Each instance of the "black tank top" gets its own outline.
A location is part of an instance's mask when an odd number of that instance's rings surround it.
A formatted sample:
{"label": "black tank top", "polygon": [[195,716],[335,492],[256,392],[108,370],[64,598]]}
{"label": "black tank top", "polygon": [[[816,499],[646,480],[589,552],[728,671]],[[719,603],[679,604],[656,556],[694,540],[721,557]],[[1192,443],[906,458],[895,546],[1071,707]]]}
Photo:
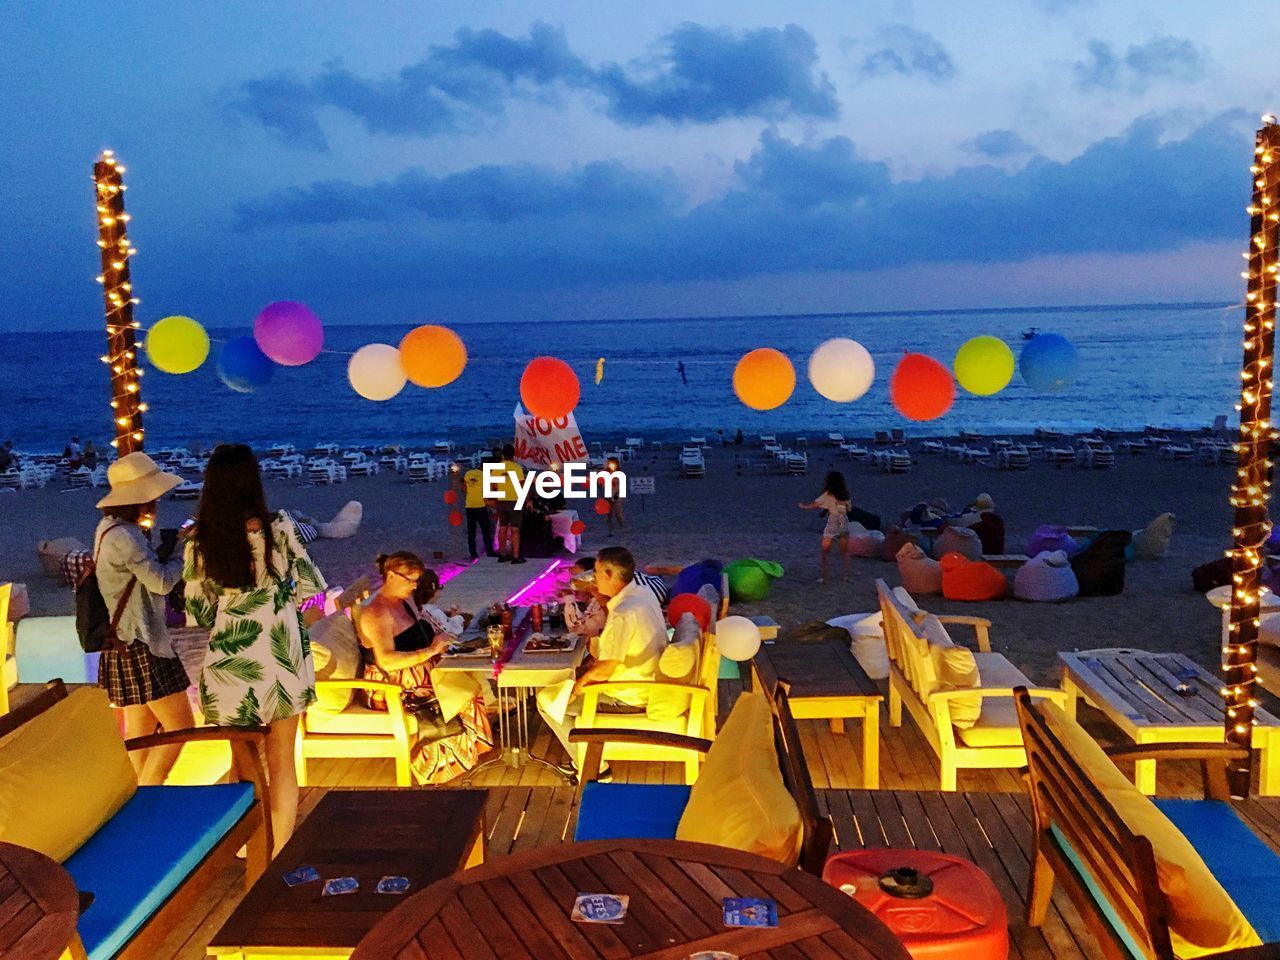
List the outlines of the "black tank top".
{"label": "black tank top", "polygon": [[425,649],[433,643],[435,638],[435,632],[431,624],[419,617],[415,608],[409,602],[404,602],[405,611],[415,621],[412,625],[394,636],[393,642],[395,650],[399,652],[411,652]]}

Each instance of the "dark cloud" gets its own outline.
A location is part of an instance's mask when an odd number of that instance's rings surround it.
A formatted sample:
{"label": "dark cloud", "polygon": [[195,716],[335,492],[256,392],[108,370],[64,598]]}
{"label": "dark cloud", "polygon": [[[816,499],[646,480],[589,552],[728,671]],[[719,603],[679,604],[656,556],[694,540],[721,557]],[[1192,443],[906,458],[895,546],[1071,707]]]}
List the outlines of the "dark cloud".
{"label": "dark cloud", "polygon": [[228,94],[232,110],[255,120],[293,144],[314,149],[327,147],[319,116],[326,108],[353,116],[371,133],[407,136],[427,136],[473,129],[504,114],[509,101],[520,96],[546,97],[563,90],[585,90],[601,98],[607,114],[620,123],[636,126],[658,121],[708,123],[734,117],[774,119],[790,116],[833,118],[839,114],[834,88],[825,74],[817,70],[816,44],[810,33],[795,25],[738,32],[685,23],[663,37],[644,65],[590,65],[573,53],[562,30],[537,22],[526,38],[514,38],[493,30],[458,30],[451,45],[433,45],[423,59],[383,78],[362,77],[335,61],[310,78],[280,72],[240,83]]}
{"label": "dark cloud", "polygon": [[903,24],[895,24],[880,28],[871,43],[872,49],[860,57],[858,68],[860,74],[869,77],[887,74],[920,75],[934,82],[944,82],[954,77],[956,70],[953,60],[944,46],[931,34]]}
{"label": "dark cloud", "polygon": [[967,141],[964,146],[971,151],[988,158],[1001,160],[1025,156],[1035,151],[1019,134],[1007,129],[994,129],[979,134]]}
{"label": "dark cloud", "polygon": [[1087,57],[1072,65],[1076,86],[1084,91],[1128,89],[1140,93],[1154,80],[1167,80],[1183,83],[1192,83],[1205,78],[1209,63],[1209,53],[1198,48],[1188,39],[1169,36],[1157,36],[1142,44],[1131,45],[1123,53],[1104,41],[1094,40],[1087,45]]}

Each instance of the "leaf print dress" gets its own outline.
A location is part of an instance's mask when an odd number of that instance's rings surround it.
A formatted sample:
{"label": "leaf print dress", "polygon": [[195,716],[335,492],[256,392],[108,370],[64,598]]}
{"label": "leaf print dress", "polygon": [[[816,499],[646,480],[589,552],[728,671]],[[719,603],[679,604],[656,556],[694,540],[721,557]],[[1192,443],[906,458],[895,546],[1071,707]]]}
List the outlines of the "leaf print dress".
{"label": "leaf print dress", "polygon": [[272,522],[269,534],[273,539],[270,570],[264,564],[265,547],[264,532],[249,532],[257,581],[252,588],[225,588],[203,576],[192,543],[186,545],[184,574],[187,609],[199,625],[211,631],[198,684],[199,705],[206,722],[217,725],[240,726],[266,724],[301,713],[315,700],[313,662],[298,603],[327,589],[325,581],[299,541],[292,520],[282,510]]}

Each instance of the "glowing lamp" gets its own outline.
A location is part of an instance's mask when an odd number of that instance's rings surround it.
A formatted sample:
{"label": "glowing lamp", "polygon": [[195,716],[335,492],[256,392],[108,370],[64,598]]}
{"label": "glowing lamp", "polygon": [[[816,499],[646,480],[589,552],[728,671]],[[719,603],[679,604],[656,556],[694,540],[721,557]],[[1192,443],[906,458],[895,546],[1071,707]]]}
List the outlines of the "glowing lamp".
{"label": "glowing lamp", "polygon": [[789,399],[795,387],[795,372],[791,361],[780,351],[770,348],[756,348],[745,355],[738,361],[733,374],[733,389],[740,401],[750,408],[763,411],[777,408]]}
{"label": "glowing lamp", "polygon": [[873,383],[875,375],[875,365],[870,353],[859,342],[845,338],[832,338],[819,345],[811,354],[808,365],[808,376],[815,390],[826,399],[841,403],[851,402],[865,395]]}
{"label": "glowing lamp", "polygon": [[715,642],[721,656],[733,661],[742,662],[751,660],[759,650],[761,643],[761,634],[758,626],[748,618],[736,615],[723,618],[716,622]]}
{"label": "glowing lamp", "polygon": [[242,336],[233,339],[224,345],[218,357],[217,367],[220,378],[232,390],[242,393],[250,393],[269,382],[278,366],[264,354],[253,337]]}

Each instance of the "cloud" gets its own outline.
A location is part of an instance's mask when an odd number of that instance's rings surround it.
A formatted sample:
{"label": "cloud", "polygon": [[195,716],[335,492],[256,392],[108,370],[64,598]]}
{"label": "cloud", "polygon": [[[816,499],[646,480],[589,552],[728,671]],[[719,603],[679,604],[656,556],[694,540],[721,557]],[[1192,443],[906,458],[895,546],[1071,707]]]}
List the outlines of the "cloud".
{"label": "cloud", "polygon": [[954,62],[945,47],[931,34],[903,24],[895,24],[880,28],[871,42],[872,49],[859,58],[858,72],[867,78],[886,74],[920,75],[933,82],[940,83],[952,79],[956,72]]}
{"label": "cloud", "polygon": [[1131,45],[1122,53],[1104,41],[1092,39],[1087,46],[1087,58],[1072,65],[1076,86],[1084,91],[1128,89],[1136,93],[1144,91],[1154,79],[1183,83],[1193,83],[1205,78],[1210,61],[1208,53],[1194,45],[1190,39],[1167,36],[1157,36],[1142,44]]}
{"label": "cloud", "polygon": [[993,129],[979,134],[965,142],[964,146],[971,151],[991,159],[1001,160],[1024,156],[1034,152],[1034,148],[1019,135],[1009,129]]}
{"label": "cloud", "polygon": [[494,30],[457,30],[450,45],[432,45],[424,58],[382,79],[359,76],[338,62],[327,63],[312,77],[275,73],[241,82],[229,92],[230,109],[263,125],[289,143],[314,150],[328,147],[320,117],[326,109],[353,116],[369,133],[424,137],[477,129],[504,115],[509,102],[520,97],[548,97],[565,90],[584,90],[597,97],[606,114],[623,125],[638,126],[658,121],[708,123],[736,117],[778,119],[789,116],[831,119],[840,113],[833,85],[817,67],[816,44],[811,34],[796,25],[735,32],[685,23],[662,37],[645,64],[592,66],[572,52],[562,29],[536,22],[526,38],[511,37]]}

